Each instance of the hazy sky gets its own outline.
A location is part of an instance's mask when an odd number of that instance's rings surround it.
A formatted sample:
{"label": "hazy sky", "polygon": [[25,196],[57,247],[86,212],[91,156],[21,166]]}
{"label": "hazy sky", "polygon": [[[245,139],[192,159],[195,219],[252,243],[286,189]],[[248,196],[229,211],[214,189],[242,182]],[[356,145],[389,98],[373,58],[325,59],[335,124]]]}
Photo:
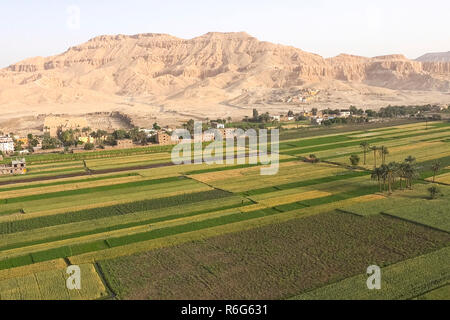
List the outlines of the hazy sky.
{"label": "hazy sky", "polygon": [[167,33],[184,38],[191,38],[212,31],[245,31],[261,40],[290,45],[328,57],[344,53],[371,56],[395,53],[402,53],[411,58],[416,58],[426,52],[450,51],[450,0],[379,0],[375,1],[353,0],[228,0],[224,1],[204,0],[123,0],[35,0],[2,0],[0,4],[0,68],[28,57],[53,55],[65,51],[68,47],[82,43],[93,37],[103,34]]}

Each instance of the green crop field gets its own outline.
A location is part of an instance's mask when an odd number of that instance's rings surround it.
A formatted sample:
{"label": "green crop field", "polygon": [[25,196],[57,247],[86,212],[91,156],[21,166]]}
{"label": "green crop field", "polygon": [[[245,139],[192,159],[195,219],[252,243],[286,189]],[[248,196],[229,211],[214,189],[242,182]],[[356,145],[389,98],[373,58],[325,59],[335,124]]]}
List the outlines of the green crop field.
{"label": "green crop field", "polygon": [[[132,256],[103,261],[101,265],[112,288],[123,298],[176,299],[283,299],[305,290],[359,273],[370,264],[377,263],[382,267],[420,254],[438,249],[450,240],[449,235],[381,216],[365,218],[331,212],[293,220],[287,223],[275,224],[245,232],[212,238],[207,240],[152,251]],[[144,273],[149,281],[143,282],[137,281]]]}
{"label": "green crop field", "polygon": [[[110,150],[71,154],[26,155],[28,172],[20,176],[0,176],[0,299],[204,299],[314,299],[318,298],[405,299],[448,299],[450,231],[450,187],[448,183],[450,160],[450,126],[445,122],[394,124],[372,124],[318,129],[294,128],[281,131],[279,171],[274,175],[261,175],[261,159],[249,156],[250,148],[244,149],[244,162],[172,165],[170,152],[173,146]],[[412,155],[415,174],[408,185],[402,175],[377,178],[371,174],[375,164],[402,162]],[[365,269],[372,264],[378,264],[386,275],[381,292],[370,292],[365,286]],[[83,275],[81,292],[66,289],[66,267],[71,264],[80,265]],[[383,156],[379,151],[367,150],[365,163],[362,142],[390,150]],[[356,166],[350,163],[350,155],[359,155],[360,161]],[[306,160],[312,154],[321,159],[316,163]],[[436,160],[441,165],[434,171]],[[411,272],[411,280],[403,276]],[[427,264],[434,266],[425,272]],[[430,195],[431,186],[437,191]]]}
{"label": "green crop field", "polygon": [[[383,269],[383,280],[381,284],[382,290],[368,290],[366,285],[367,275],[363,274],[348,278],[339,282],[311,291],[295,297],[293,299],[305,300],[314,299],[356,299],[360,300],[367,299],[373,300],[378,299],[412,299],[421,295],[421,293],[431,291],[424,296],[430,296],[436,287],[436,295],[441,295],[442,286],[450,284],[450,265],[447,263],[450,258],[450,248],[447,247],[440,250],[414,258],[391,265]],[[450,298],[443,296],[435,298]],[[448,288],[444,291],[448,293]]]}

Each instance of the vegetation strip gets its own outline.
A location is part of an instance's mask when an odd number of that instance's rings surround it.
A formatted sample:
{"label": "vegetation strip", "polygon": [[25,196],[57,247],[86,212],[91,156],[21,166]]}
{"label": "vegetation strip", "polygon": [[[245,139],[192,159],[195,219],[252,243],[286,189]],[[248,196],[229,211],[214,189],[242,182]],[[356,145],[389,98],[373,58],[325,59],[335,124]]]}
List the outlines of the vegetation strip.
{"label": "vegetation strip", "polygon": [[281,213],[271,208],[269,209],[258,210],[250,212],[234,214],[205,220],[167,228],[151,230],[150,232],[141,233],[104,240],[97,240],[92,242],[76,244],[69,246],[65,246],[42,251],[35,252],[25,255],[2,260],[0,262],[0,270],[51,260],[59,258],[64,258],[85,253],[102,250],[127,244],[149,240],[187,232],[195,231],[212,227],[261,217]]}
{"label": "vegetation strip", "polygon": [[61,185],[90,182],[105,180],[136,176],[140,176],[139,175],[138,173],[125,173],[127,174],[123,174],[106,176],[95,177],[91,178],[74,180],[62,181],[56,181],[51,183],[41,184],[26,185],[0,189],[0,192],[19,190],[31,189],[36,188],[47,187]]}
{"label": "vegetation strip", "polygon": [[[353,192],[342,194],[338,194],[320,198],[312,199],[275,207],[251,211],[244,213],[238,213],[191,223],[144,232],[101,240],[94,241],[77,245],[61,247],[37,252],[0,261],[0,269],[12,267],[10,265],[18,266],[22,265],[21,263],[29,264],[29,260],[33,263],[62,258],[66,258],[71,256],[125,245],[164,237],[223,225],[282,213],[305,207],[317,206],[373,193],[375,188],[369,187],[360,189]],[[170,220],[174,217],[170,216],[168,217],[163,217],[161,221]],[[185,216],[198,215],[205,212],[197,212],[194,214],[188,214]],[[209,213],[211,210],[204,210]],[[155,220],[153,223],[160,222]]]}
{"label": "vegetation strip", "polygon": [[51,237],[46,238],[37,240],[11,244],[6,246],[0,247],[0,251],[8,250],[41,244],[81,237],[96,234],[114,231],[124,229],[156,223],[177,219],[195,216],[207,213],[238,208],[246,206],[252,203],[248,202],[237,203],[237,204],[202,210],[195,211],[182,214],[177,214],[143,220],[143,221],[132,222],[124,224],[115,225],[107,227],[94,229],[92,230],[68,234],[59,236]]}
{"label": "vegetation strip", "polygon": [[49,199],[76,195],[87,194],[95,192],[100,192],[136,187],[142,187],[152,185],[178,181],[185,178],[178,176],[176,177],[172,177],[157,179],[137,181],[130,182],[117,184],[85,188],[48,193],[12,198],[0,199],[0,204],[6,204],[23,202],[37,200]]}
{"label": "vegetation strip", "polygon": [[293,188],[310,186],[318,184],[336,181],[349,179],[362,176],[368,175],[370,173],[363,171],[353,171],[355,172],[345,173],[340,175],[330,176],[314,179],[283,184],[281,185],[277,185],[269,187],[254,189],[243,192],[243,195],[248,196],[269,193],[275,191],[289,189],[293,189]]}
{"label": "vegetation strip", "polygon": [[95,208],[61,214],[32,218],[23,220],[9,221],[0,223],[0,234],[8,234],[35,229],[64,224],[121,215],[150,210],[177,206],[178,205],[193,203],[205,200],[218,199],[231,196],[233,194],[219,190],[211,190],[209,191],[183,194],[169,197],[144,200],[104,207]]}

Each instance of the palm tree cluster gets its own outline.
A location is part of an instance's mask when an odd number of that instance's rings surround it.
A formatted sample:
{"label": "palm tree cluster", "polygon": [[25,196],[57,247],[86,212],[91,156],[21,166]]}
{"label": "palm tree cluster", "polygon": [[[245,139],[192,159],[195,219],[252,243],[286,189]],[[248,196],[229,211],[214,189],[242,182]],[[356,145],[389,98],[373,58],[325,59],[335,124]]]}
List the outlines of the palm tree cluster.
{"label": "palm tree cluster", "polygon": [[[407,188],[412,190],[412,183],[414,179],[418,177],[418,169],[416,163],[416,158],[410,156],[401,163],[391,162],[388,164],[383,163],[380,167],[375,167],[373,171],[371,176],[372,180],[376,180],[378,183],[380,188],[380,192],[383,192],[387,190],[390,195],[398,182],[400,189]],[[403,188],[403,181],[405,182]]]}
{"label": "palm tree cluster", "polygon": [[373,152],[374,162],[374,168],[377,168],[377,158],[381,156],[381,161],[384,166],[386,163],[386,157],[389,153],[389,151],[388,147],[384,146],[379,146],[371,145],[367,142],[362,142],[359,146],[363,149],[364,159],[364,166],[366,163],[367,154],[370,150],[371,151]]}

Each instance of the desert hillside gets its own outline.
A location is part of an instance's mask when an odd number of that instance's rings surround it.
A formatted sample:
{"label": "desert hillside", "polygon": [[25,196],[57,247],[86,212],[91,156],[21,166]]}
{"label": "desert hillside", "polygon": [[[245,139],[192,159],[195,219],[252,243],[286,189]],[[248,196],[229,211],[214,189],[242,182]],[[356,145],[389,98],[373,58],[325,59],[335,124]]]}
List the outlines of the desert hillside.
{"label": "desert hillside", "polygon": [[132,116],[137,124],[146,125],[155,120],[161,123],[173,124],[186,118],[241,117],[255,107],[264,110],[278,111],[316,106],[320,108],[347,106],[351,104],[364,108],[376,108],[389,104],[450,103],[450,62],[425,62],[409,60],[402,55],[391,55],[369,58],[343,54],[329,59],[291,47],[261,41],[245,33],[208,33],[202,36],[186,40],[163,34],[151,34],[100,36],[80,45],[69,48],[66,52],[55,56],[30,58],[0,70],[0,104],[3,111],[0,120],[41,114],[86,113],[110,111],[122,111]]}
{"label": "desert hillside", "polygon": [[416,59],[417,61],[424,62],[450,62],[450,51],[448,52],[428,53]]}

